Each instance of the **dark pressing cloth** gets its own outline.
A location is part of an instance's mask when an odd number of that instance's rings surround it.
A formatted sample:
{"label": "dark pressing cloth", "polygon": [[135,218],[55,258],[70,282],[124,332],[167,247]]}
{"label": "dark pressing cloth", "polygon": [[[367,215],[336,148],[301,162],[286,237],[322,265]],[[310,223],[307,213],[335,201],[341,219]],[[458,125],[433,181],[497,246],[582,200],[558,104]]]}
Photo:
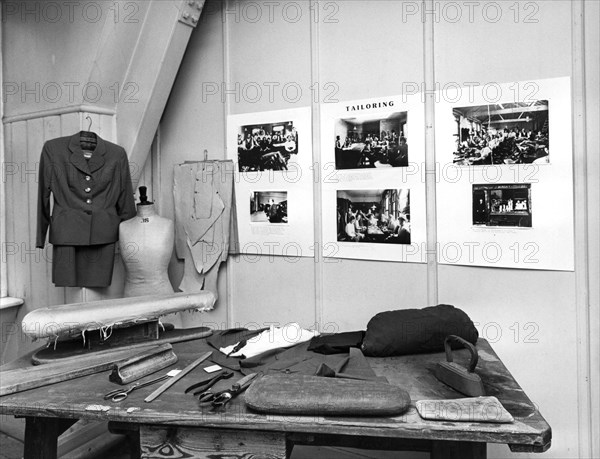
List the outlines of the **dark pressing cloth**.
{"label": "dark pressing cloth", "polygon": [[308,350],[323,354],[349,353],[350,348],[360,348],[365,335],[365,331],[354,331],[352,332],[344,332],[335,334],[323,335],[318,336],[311,339]]}

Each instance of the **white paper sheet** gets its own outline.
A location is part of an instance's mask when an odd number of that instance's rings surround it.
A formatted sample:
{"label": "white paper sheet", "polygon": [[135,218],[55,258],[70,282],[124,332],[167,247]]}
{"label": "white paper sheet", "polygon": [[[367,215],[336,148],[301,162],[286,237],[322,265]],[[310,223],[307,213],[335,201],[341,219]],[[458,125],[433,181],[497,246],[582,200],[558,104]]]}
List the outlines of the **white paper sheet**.
{"label": "white paper sheet", "polygon": [[[497,267],[570,271],[574,269],[572,145],[570,82],[569,77],[472,87],[453,94],[443,94],[436,106],[436,155],[440,164],[437,191],[437,220],[440,263]],[[520,148],[509,150],[477,151],[463,163],[478,162],[477,157],[491,155],[494,161],[503,164],[473,165],[455,164],[456,140],[470,129],[476,131],[478,123],[470,124],[470,120],[482,119],[487,128],[476,137],[502,141],[507,136],[513,136],[512,145],[518,141]],[[548,151],[543,150],[544,134],[547,129]],[[466,116],[455,118],[457,106]],[[515,151],[514,155],[506,157],[502,151]],[[530,163],[519,163],[519,161],[535,161]]]}
{"label": "white paper sheet", "polygon": [[[309,107],[295,109],[234,115],[228,116],[227,131],[227,156],[235,162],[235,195],[238,235],[238,245],[231,248],[231,252],[256,255],[299,257],[313,257],[314,234],[311,111]],[[242,141],[238,148],[238,135]]]}
{"label": "white paper sheet", "polygon": [[[426,222],[424,152],[424,117],[423,104],[418,96],[399,95],[372,99],[341,102],[335,105],[324,104],[321,111],[322,201],[323,235],[323,256],[328,257],[410,262],[425,262]],[[339,222],[338,213],[344,219],[345,209],[340,209],[340,202],[342,207],[351,202],[354,210],[364,207],[362,213],[375,219],[362,227],[360,240],[352,240]],[[410,232],[410,243],[398,243],[399,239],[393,235],[393,227],[384,223],[386,217],[382,217],[386,201],[391,210],[404,206],[397,212],[406,218],[404,228]],[[396,208],[386,200],[386,196],[397,196]],[[404,211],[408,200],[410,208],[409,214]]]}

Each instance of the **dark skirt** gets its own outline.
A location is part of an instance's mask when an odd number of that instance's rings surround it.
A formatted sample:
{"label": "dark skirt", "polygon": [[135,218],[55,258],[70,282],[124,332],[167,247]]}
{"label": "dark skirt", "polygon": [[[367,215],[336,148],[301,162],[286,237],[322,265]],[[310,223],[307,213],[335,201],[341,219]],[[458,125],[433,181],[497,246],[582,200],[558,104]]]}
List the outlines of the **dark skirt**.
{"label": "dark skirt", "polygon": [[115,243],[87,246],[53,246],[52,275],[52,280],[56,287],[86,287],[93,288],[108,287],[111,283],[114,263]]}

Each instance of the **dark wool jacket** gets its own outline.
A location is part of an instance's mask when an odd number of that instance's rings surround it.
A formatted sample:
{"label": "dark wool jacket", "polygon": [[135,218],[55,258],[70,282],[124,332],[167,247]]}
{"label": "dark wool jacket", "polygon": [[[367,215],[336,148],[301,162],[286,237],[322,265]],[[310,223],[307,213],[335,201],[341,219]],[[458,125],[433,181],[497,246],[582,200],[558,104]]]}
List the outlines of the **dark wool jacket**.
{"label": "dark wool jacket", "polygon": [[[97,145],[90,159],[86,160],[80,144],[80,132],[72,136],[53,139],[45,143],[41,155],[39,173],[36,247],[43,248],[48,228],[50,226],[49,242],[56,245],[83,246],[112,243],[118,241],[118,229],[120,222],[132,218],[136,213],[134,198],[127,155],[122,147],[97,137]],[[50,196],[52,192],[54,202],[54,207],[50,216]]]}

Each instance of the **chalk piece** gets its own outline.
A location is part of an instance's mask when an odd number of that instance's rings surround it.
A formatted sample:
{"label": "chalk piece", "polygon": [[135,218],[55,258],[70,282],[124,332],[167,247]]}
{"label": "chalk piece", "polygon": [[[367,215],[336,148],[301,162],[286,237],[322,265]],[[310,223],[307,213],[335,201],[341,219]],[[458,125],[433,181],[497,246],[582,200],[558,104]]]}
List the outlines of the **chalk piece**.
{"label": "chalk piece", "polygon": [[204,371],[208,373],[212,373],[221,370],[222,368],[221,366],[214,364],[216,365],[214,365],[207,367],[204,368]]}
{"label": "chalk piece", "polygon": [[87,411],[106,411],[110,410],[110,407],[109,406],[101,405],[89,405],[84,409]]}
{"label": "chalk piece", "polygon": [[173,377],[177,375],[181,372],[181,370],[176,369],[169,371],[166,376]]}

